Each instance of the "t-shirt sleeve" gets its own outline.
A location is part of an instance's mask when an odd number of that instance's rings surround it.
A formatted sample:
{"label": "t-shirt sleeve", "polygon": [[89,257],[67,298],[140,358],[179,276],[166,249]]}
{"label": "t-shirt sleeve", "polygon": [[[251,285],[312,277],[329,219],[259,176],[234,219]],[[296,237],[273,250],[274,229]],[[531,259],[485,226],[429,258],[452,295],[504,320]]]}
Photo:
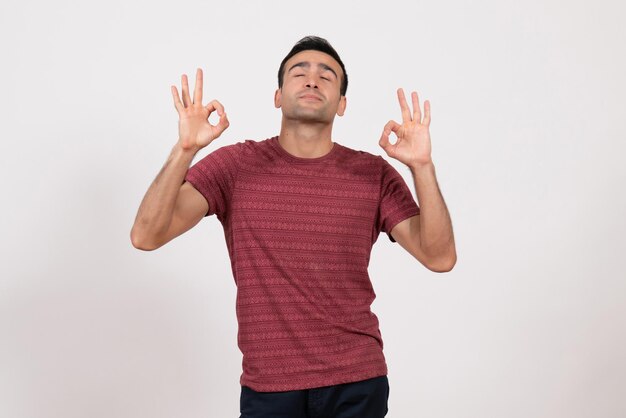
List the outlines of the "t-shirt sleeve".
{"label": "t-shirt sleeve", "polygon": [[388,162],[384,158],[380,157],[382,161],[381,188],[379,203],[378,224],[379,231],[385,232],[388,236],[391,242],[396,242],[391,235],[390,232],[397,224],[406,219],[420,214],[420,209],[412,195],[410,190],[400,173]]}
{"label": "t-shirt sleeve", "polygon": [[205,216],[216,214],[219,220],[223,220],[227,212],[234,188],[241,155],[243,148],[243,142],[223,146],[211,152],[189,168],[186,174],[185,179],[204,196],[208,204],[209,208]]}

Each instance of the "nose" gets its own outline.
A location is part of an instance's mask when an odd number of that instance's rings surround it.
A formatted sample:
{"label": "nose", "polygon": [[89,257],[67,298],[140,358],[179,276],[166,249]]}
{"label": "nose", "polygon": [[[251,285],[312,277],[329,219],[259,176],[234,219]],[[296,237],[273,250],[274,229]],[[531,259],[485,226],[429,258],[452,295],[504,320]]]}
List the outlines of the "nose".
{"label": "nose", "polygon": [[316,81],[314,76],[309,76],[306,85],[306,87],[313,88],[318,88],[317,81]]}

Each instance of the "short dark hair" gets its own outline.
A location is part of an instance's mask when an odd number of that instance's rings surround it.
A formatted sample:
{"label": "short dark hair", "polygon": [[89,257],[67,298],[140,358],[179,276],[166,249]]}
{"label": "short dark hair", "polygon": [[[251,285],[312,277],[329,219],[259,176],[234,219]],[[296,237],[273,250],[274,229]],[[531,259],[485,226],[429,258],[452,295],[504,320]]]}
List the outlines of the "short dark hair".
{"label": "short dark hair", "polygon": [[281,62],[278,73],[278,87],[282,88],[284,77],[284,71],[285,63],[292,57],[298,53],[307,50],[316,50],[328,54],[339,63],[343,73],[343,78],[340,87],[340,92],[342,96],[345,96],[347,90],[348,78],[344,65],[337,52],[326,39],[316,36],[306,36],[297,42]]}

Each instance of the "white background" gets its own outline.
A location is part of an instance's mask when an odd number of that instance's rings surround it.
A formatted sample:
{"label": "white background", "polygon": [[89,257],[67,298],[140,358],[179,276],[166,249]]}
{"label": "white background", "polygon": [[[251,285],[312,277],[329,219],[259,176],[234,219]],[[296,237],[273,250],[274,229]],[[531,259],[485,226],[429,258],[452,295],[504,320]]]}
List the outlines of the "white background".
{"label": "white background", "polygon": [[621,1],[390,1],[366,3],[357,1],[269,2],[38,1],[0,5],[1,66],[0,123],[1,256],[0,271],[0,416],[15,418],[236,417],[239,413],[241,355],[236,344],[235,288],[221,225],[214,215],[156,252],[134,250],[128,237],[139,203],[177,138],[177,116],[169,88],[186,72],[193,88],[196,67],[205,69],[205,101],[216,98],[225,105],[232,126],[197,157],[202,157],[216,147],[248,139],[262,140],[279,133],[280,113],[272,104],[279,62],[298,39],[311,33],[327,38],[340,53],[349,74],[347,114],[335,122],[334,141],[388,158],[414,190],[408,168],[386,156],[377,141],[388,119],[401,120],[395,89],[414,90],[431,101],[433,156],[441,189],[452,216],[458,252],[457,267],[445,275],[431,272],[382,234],[373,249],[369,271],[378,297],[371,308],[379,316],[389,368],[389,417],[463,418],[468,417],[624,417],[626,366],[626,284],[623,260],[626,210],[624,152],[626,104],[625,9]]}

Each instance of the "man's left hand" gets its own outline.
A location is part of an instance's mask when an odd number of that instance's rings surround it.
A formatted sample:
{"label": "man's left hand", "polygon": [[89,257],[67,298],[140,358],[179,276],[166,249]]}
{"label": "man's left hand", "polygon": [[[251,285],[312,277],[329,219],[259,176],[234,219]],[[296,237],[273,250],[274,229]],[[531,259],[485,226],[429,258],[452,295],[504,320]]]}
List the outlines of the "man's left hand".
{"label": "man's left hand", "polygon": [[[423,121],[419,104],[417,92],[413,91],[411,95],[412,99],[413,112],[411,112],[405,97],[403,89],[399,88],[397,92],[402,114],[402,125],[391,119],[385,126],[383,132],[379,141],[379,145],[384,149],[387,155],[400,161],[411,168],[419,168],[427,165],[432,164],[431,153],[431,142],[429,130],[430,118],[430,103],[427,99],[424,103],[424,114]],[[392,145],[388,139],[392,131],[397,137],[397,141]]]}

